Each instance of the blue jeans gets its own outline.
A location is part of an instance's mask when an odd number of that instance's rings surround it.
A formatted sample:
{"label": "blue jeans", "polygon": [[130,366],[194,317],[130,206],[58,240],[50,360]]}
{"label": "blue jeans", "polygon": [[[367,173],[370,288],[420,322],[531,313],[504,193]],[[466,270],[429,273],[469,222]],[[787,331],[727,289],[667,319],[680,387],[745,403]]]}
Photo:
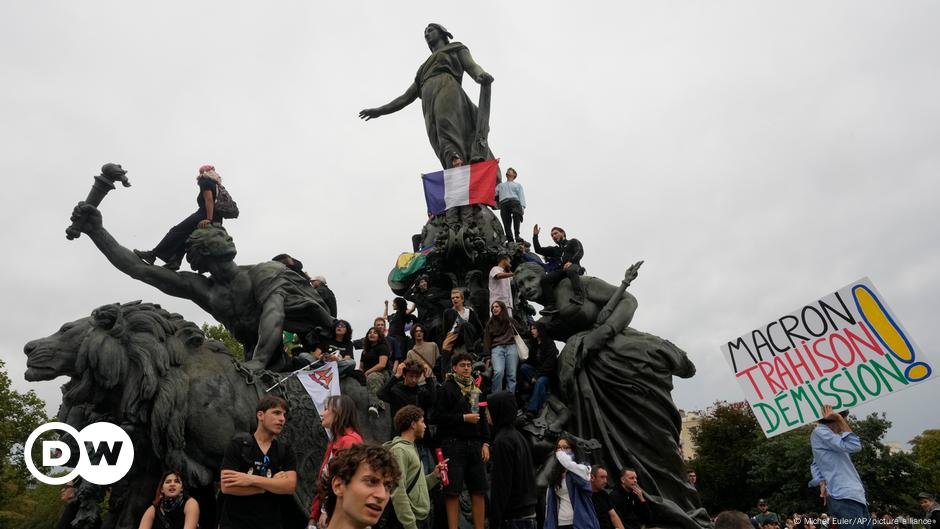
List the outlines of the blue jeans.
{"label": "blue jeans", "polygon": [[491,347],[491,361],[493,369],[493,376],[491,392],[495,392],[502,391],[502,383],[505,375],[506,381],[506,390],[514,393],[516,384],[516,373],[518,366],[518,356],[515,344],[508,344]]}
{"label": "blue jeans", "polygon": [[830,496],[828,499],[828,514],[837,521],[840,529],[871,529],[872,525],[871,516],[868,506],[857,501],[846,499],[837,499]]}
{"label": "blue jeans", "polygon": [[527,410],[537,414],[543,405],[548,396],[550,384],[550,377],[546,376],[536,376],[536,368],[530,364],[523,364],[520,369],[525,377],[528,379],[536,378],[532,393],[527,406]]}

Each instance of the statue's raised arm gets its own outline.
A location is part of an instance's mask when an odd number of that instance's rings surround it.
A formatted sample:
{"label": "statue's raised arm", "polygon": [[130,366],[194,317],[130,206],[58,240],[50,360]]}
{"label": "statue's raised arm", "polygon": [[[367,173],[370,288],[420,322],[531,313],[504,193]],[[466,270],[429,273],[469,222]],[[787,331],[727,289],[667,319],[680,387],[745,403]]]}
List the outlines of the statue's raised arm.
{"label": "statue's raised arm", "polygon": [[204,291],[206,279],[200,275],[187,272],[177,273],[165,268],[146,264],[129,249],[121,246],[103,226],[101,212],[93,205],[81,201],[73,210],[71,218],[74,228],[80,232],[87,234],[102,253],[116,268],[133,278],[151,285],[169,295],[189,299],[204,308],[208,302]]}
{"label": "statue's raised arm", "polygon": [[[494,78],[475,62],[467,47],[458,42],[451,42],[453,36],[439,24],[429,24],[425,30],[424,37],[432,53],[418,69],[414,81],[403,94],[383,106],[365,109],[359,112],[359,117],[367,121],[403,109],[418,98],[422,99],[422,106],[429,141],[443,167],[449,168],[465,164],[494,158],[485,141],[488,129],[489,86]],[[481,110],[476,106],[462,89],[461,83],[464,72],[485,88],[481,92]],[[475,140],[478,148],[474,152]]]}

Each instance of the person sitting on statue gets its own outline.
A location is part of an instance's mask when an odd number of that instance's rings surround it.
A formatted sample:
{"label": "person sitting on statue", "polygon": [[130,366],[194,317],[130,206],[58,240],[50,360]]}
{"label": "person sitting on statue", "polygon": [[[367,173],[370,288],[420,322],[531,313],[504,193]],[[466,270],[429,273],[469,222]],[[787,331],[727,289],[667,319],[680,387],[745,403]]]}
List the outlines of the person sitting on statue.
{"label": "person sitting on statue", "polygon": [[453,355],[464,351],[475,357],[477,346],[482,335],[483,326],[479,318],[474,311],[465,305],[465,297],[462,289],[456,288],[451,291],[452,307],[446,310],[443,315],[443,328],[447,333],[442,344],[442,365],[441,370],[444,374],[450,371],[450,360]]}
{"label": "person sitting on statue", "polygon": [[649,493],[655,524],[661,520],[673,520],[684,527],[710,527],[710,521],[695,490],[686,483],[685,468],[678,445],[681,428],[681,417],[672,399],[673,377],[689,378],[695,374],[695,367],[686,353],[668,340],[629,327],[638,303],[626,289],[636,276],[640,262],[627,269],[619,288],[596,277],[585,276],[582,281],[586,297],[581,305],[571,302],[572,288],[569,281],[562,281],[553,287],[544,281],[545,271],[534,263],[525,263],[516,268],[514,284],[522,298],[544,305],[557,305],[558,313],[541,318],[553,340],[565,341],[565,345],[558,357],[558,372],[561,398],[581,420],[569,427],[578,437],[602,440],[605,446],[606,463],[609,468],[633,467],[645,477],[644,487]]}
{"label": "person sitting on statue", "polygon": [[496,191],[500,214],[506,236],[508,242],[521,242],[520,233],[520,225],[522,221],[526,204],[524,191],[522,185],[516,182],[517,174],[516,170],[511,167],[505,171],[507,181],[499,183],[496,187]]}
{"label": "person sitting on statue", "polygon": [[458,42],[449,42],[454,36],[439,24],[433,23],[425,27],[424,38],[432,53],[419,69],[413,82],[402,95],[385,105],[360,111],[359,116],[366,121],[399,111],[420,97],[428,136],[433,150],[445,169],[479,161],[495,159],[488,147],[478,145],[477,157],[473,155],[476,134],[478,110],[461,87],[462,76],[466,71],[473,80],[482,85],[489,85],[495,79],[474,61],[467,47]]}
{"label": "person sitting on statue", "polygon": [[245,348],[245,367],[250,370],[283,368],[285,360],[282,343],[282,331],[286,330],[303,336],[310,332],[332,327],[333,319],[320,296],[305,278],[278,262],[268,261],[250,266],[238,266],[234,261],[237,251],[231,238],[223,228],[214,226],[196,229],[186,241],[186,259],[197,273],[172,271],[144,263],[130,250],[120,245],[103,226],[101,212],[93,205],[81,202],[73,209],[72,218],[75,228],[86,234],[112,264],[127,275],[157,288],[168,295],[191,300],[225,326]]}
{"label": "person sitting on statue", "polygon": [[352,330],[351,325],[345,320],[340,320],[335,321],[328,335],[324,336],[314,333],[310,333],[302,339],[302,348],[306,351],[298,355],[299,358],[309,364],[319,361],[326,362],[334,361],[338,362],[338,369],[341,376],[356,368],[353,345],[351,340]]}
{"label": "person sitting on statue", "polygon": [[361,356],[359,369],[365,376],[370,396],[370,402],[369,413],[376,417],[385,409],[385,404],[377,395],[386,382],[389,375],[389,345],[385,338],[376,327],[372,327],[367,332]]}
{"label": "person sitting on statue", "polygon": [[548,284],[553,286],[566,277],[570,280],[573,291],[570,301],[576,304],[584,303],[584,291],[581,285],[580,277],[583,273],[583,269],[580,265],[580,261],[583,256],[583,247],[578,239],[567,239],[565,230],[559,227],[552,227],[551,236],[556,245],[552,247],[545,248],[540,245],[538,237],[541,228],[536,224],[533,229],[533,243],[536,252],[549,258],[558,259],[561,263],[561,269],[546,273],[545,279]]}
{"label": "person sitting on statue", "polygon": [[221,182],[221,178],[212,165],[203,165],[199,170],[199,174],[196,179],[199,190],[197,197],[197,211],[172,228],[168,232],[152,250],[144,251],[135,249],[134,253],[142,260],[152,266],[157,258],[161,259],[167,269],[175,271],[179,269],[185,252],[187,239],[195,229],[205,227],[211,224],[222,225],[222,216],[214,209],[215,199],[218,192],[218,186]]}
{"label": "person sitting on statue", "polygon": [[557,363],[558,349],[548,333],[546,326],[539,321],[530,325],[529,332],[531,339],[529,356],[519,369],[522,375],[532,385],[532,392],[526,408],[526,416],[531,419],[538,415],[552,387],[558,388]]}

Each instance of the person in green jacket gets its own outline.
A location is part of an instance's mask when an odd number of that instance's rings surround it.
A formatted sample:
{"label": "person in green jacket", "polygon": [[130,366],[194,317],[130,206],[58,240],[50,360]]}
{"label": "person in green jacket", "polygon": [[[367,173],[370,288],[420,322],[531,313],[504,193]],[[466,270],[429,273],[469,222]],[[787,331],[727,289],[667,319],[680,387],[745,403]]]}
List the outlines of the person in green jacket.
{"label": "person in green jacket", "polygon": [[383,445],[390,450],[397,460],[402,476],[399,486],[392,492],[390,506],[392,510],[387,516],[386,529],[426,529],[430,527],[429,515],[431,506],[429,494],[429,489],[437,485],[441,479],[441,474],[447,471],[446,460],[438,464],[432,473],[425,475],[414,441],[422,439],[426,430],[424,412],[420,407],[413,405],[406,405],[396,413],[393,422],[399,435]]}

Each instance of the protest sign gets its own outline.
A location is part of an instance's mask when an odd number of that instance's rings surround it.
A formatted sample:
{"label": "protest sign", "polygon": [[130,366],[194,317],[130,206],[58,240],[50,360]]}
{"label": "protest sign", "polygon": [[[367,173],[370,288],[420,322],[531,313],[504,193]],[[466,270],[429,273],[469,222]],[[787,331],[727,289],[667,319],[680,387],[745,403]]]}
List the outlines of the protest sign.
{"label": "protest sign", "polygon": [[913,341],[868,278],[864,278],[727,342],[721,349],[730,368],[741,387],[765,435],[771,437],[819,419],[822,404],[832,404],[835,411],[853,407],[924,382],[935,377],[933,365]]}

